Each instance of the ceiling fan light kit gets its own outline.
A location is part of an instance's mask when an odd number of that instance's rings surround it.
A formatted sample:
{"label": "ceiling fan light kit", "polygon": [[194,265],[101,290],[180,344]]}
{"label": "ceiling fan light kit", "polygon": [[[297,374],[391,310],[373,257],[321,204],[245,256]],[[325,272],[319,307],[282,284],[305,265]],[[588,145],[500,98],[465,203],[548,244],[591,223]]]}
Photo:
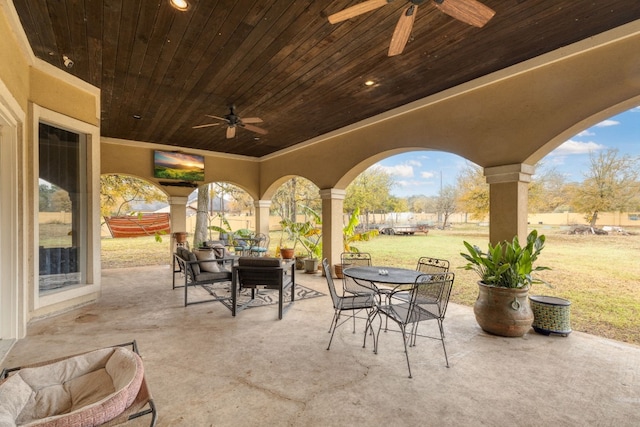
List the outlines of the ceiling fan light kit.
{"label": "ceiling fan light kit", "polygon": [[[460,21],[476,27],[482,27],[495,15],[495,11],[476,0],[432,0],[436,7],[444,13]],[[402,53],[409,39],[413,26],[419,5],[423,4],[426,0],[410,0],[408,5],[403,11],[395,28],[389,47],[388,56],[394,56]],[[394,0],[367,0],[345,9],[329,16],[328,19],[331,24],[335,24],[374,10],[392,2]]]}

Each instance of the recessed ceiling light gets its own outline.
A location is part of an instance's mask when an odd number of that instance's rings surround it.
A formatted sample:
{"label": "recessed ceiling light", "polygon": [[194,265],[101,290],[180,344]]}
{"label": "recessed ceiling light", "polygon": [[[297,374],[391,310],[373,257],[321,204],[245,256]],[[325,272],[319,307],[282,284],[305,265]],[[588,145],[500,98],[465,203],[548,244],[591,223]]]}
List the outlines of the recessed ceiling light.
{"label": "recessed ceiling light", "polygon": [[189,7],[189,3],[185,0],[170,0],[170,4],[175,8],[181,11],[186,11]]}
{"label": "recessed ceiling light", "polygon": [[372,80],[367,80],[364,84],[367,86],[371,86],[375,84],[376,83]]}

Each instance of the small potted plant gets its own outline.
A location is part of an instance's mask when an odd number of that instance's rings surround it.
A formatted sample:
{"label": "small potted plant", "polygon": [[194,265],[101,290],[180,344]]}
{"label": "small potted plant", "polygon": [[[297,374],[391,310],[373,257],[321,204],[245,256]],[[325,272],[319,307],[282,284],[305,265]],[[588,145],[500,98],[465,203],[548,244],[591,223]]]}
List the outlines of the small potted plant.
{"label": "small potted plant", "polygon": [[460,254],[468,261],[462,268],[475,271],[479,276],[479,294],[474,306],[474,313],[477,321],[483,330],[496,335],[512,337],[522,336],[530,330],[534,317],[528,298],[528,293],[532,284],[545,282],[532,276],[533,272],[550,269],[546,267],[533,265],[544,247],[545,235],[538,235],[537,231],[533,229],[527,237],[526,245],[521,246],[516,235],[511,242],[503,241],[493,246],[489,243],[487,252],[482,251],[479,247],[463,242],[468,252]]}

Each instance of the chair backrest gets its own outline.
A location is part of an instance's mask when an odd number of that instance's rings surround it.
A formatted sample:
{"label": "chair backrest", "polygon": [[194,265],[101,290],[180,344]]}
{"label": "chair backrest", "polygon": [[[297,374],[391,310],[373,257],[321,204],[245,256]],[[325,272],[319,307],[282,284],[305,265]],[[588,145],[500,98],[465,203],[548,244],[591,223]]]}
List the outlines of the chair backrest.
{"label": "chair backrest", "polygon": [[360,252],[346,252],[341,254],[341,264],[344,266],[348,265],[353,266],[372,266],[372,259],[370,253]]}
{"label": "chair backrest", "polygon": [[450,296],[455,276],[453,272],[445,272],[441,273],[435,273],[420,275],[416,280],[414,285],[411,289],[411,293],[410,302],[411,306],[410,311],[419,306],[422,310],[428,311],[435,318],[444,319]]}
{"label": "chair backrest", "polygon": [[240,286],[275,285],[280,284],[283,280],[284,269],[282,268],[280,259],[271,257],[240,257],[236,269]]}
{"label": "chair backrest", "polygon": [[322,261],[323,270],[326,278],[330,294],[332,299],[333,305],[335,309],[339,308],[340,303],[340,299],[337,294],[331,273],[331,268],[326,257]]}
{"label": "chair backrest", "polygon": [[427,274],[447,272],[449,271],[450,264],[448,260],[441,259],[429,257],[421,257],[418,261],[416,271]]}
{"label": "chair backrest", "polygon": [[[353,266],[372,266],[372,259],[370,253],[362,252],[346,252],[341,254],[341,263],[343,269]],[[351,278],[344,275],[342,279],[343,283],[343,291],[355,294],[370,293],[372,289],[364,287]]]}
{"label": "chair backrest", "polygon": [[262,248],[267,248],[269,243],[269,237],[263,233],[259,233],[255,235],[255,246]]}

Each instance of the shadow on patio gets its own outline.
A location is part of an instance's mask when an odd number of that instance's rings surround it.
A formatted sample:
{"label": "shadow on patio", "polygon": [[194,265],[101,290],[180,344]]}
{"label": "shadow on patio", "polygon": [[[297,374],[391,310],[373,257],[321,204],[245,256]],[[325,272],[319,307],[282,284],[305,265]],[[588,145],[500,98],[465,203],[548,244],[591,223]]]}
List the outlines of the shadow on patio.
{"label": "shadow on patio", "polygon": [[[379,355],[362,348],[362,320],[355,336],[347,323],[337,330],[330,352],[326,350],[333,307],[328,296],[297,301],[279,322],[275,305],[241,311],[236,318],[218,301],[184,308],[182,289],[171,290],[171,269],[167,266],[103,270],[103,295],[99,301],[54,317],[31,321],[26,338],[17,342],[1,365],[5,368],[137,339],[145,366],[146,377],[159,410],[159,426],[342,426],[363,423],[372,426],[399,426],[438,425],[442,426],[505,425],[529,426],[546,425],[581,426],[588,425],[611,426],[636,425],[640,414],[640,347],[574,332],[567,337],[545,336],[531,332],[522,338],[502,338],[486,334],[477,326],[471,308],[450,304],[445,322],[446,342],[451,368],[446,368],[440,342],[422,339],[410,350],[414,379],[408,379],[400,335],[381,333]],[[297,274],[297,282],[327,294],[326,281],[319,275]],[[129,425],[148,425],[148,419],[142,418]],[[436,322],[429,322],[422,327],[437,328]]]}

